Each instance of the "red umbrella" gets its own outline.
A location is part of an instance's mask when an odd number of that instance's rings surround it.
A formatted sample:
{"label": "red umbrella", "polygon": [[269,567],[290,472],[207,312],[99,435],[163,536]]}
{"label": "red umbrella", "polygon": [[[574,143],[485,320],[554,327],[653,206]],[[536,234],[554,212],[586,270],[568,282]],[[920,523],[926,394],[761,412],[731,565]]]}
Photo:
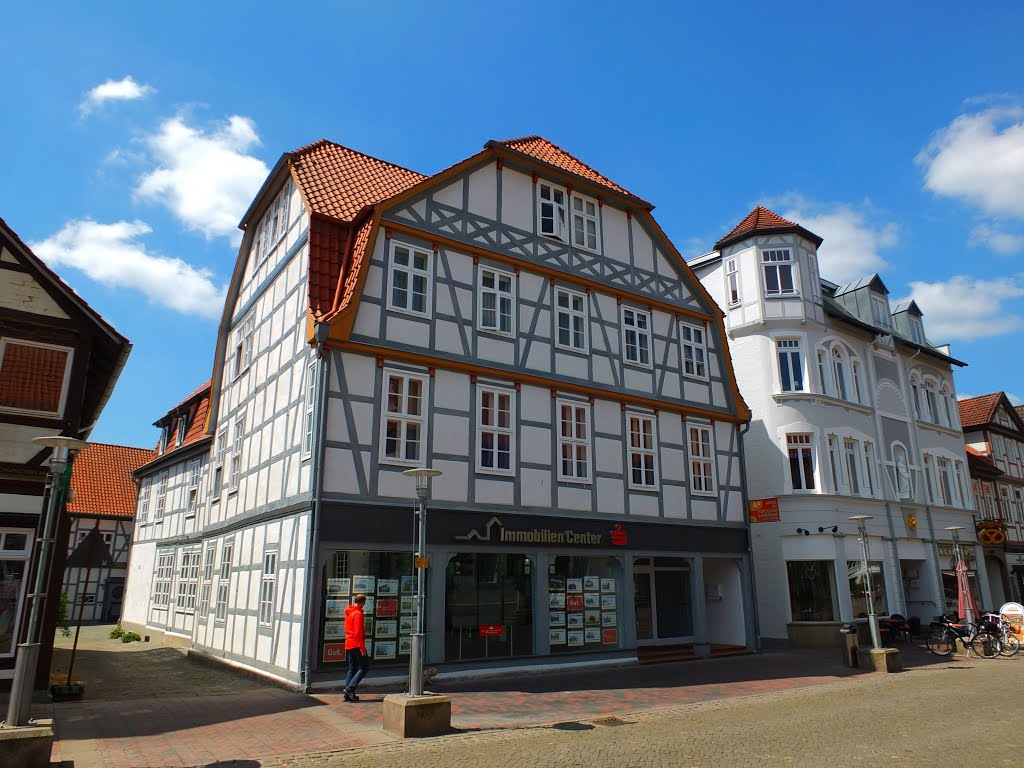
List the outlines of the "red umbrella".
{"label": "red umbrella", "polygon": [[958,615],[966,618],[968,622],[973,622],[980,614],[979,610],[969,583],[967,566],[962,558],[957,558],[956,571],[958,591]]}

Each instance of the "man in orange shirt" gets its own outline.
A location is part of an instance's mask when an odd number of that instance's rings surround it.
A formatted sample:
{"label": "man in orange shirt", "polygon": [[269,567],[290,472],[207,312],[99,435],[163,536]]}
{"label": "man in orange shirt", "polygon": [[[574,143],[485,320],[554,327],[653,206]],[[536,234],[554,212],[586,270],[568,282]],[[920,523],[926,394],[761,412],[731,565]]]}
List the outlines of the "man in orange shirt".
{"label": "man in orange shirt", "polygon": [[345,609],[345,629],[346,633],[345,646],[348,669],[345,688],[343,689],[344,701],[353,702],[360,700],[356,693],[356,688],[367,673],[369,666],[369,660],[366,647],[365,634],[365,620],[363,610],[367,595],[357,593],[352,604]]}

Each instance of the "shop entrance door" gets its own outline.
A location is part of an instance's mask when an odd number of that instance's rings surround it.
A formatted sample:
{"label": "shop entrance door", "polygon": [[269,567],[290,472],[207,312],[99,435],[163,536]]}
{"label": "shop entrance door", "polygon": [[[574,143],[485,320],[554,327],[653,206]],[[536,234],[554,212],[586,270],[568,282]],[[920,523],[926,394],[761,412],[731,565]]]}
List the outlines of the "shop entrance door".
{"label": "shop entrance door", "polygon": [[682,643],[693,642],[692,609],[690,591],[690,575],[688,562],[680,558],[638,558],[634,565],[634,601],[638,644],[650,644],[670,642]]}

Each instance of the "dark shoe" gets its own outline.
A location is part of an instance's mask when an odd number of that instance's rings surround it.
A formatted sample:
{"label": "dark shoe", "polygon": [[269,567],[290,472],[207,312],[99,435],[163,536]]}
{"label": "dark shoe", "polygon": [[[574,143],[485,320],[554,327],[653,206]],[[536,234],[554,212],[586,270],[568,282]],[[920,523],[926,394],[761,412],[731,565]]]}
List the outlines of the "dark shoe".
{"label": "dark shoe", "polygon": [[347,691],[343,691],[343,697],[346,702],[359,702],[359,697],[355,693],[351,693]]}

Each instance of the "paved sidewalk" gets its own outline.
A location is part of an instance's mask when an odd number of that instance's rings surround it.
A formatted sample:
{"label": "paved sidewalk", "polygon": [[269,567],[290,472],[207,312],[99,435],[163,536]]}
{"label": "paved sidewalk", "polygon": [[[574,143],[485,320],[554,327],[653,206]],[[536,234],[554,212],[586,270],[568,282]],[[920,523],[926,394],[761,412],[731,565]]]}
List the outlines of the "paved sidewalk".
{"label": "paved sidewalk", "polygon": [[[191,662],[177,649],[135,643],[127,645],[106,639],[105,628],[91,628],[82,638],[75,676],[86,681],[86,700],[52,704],[58,738],[53,760],[73,761],[74,768],[135,768],[139,766],[193,766],[225,761],[284,759],[291,754],[322,753],[397,741],[381,729],[383,693],[366,693],[359,704],[345,703],[340,694],[303,695],[262,685],[234,673]],[[841,665],[838,650],[807,652],[777,652],[751,656],[569,673],[526,675],[517,678],[436,685],[436,690],[452,694],[453,725],[463,731],[553,724],[674,708],[690,704],[839,683],[851,677],[867,677]],[[906,653],[908,663],[926,665],[941,661],[915,648]],[[68,641],[59,643],[54,669],[66,663]]]}

